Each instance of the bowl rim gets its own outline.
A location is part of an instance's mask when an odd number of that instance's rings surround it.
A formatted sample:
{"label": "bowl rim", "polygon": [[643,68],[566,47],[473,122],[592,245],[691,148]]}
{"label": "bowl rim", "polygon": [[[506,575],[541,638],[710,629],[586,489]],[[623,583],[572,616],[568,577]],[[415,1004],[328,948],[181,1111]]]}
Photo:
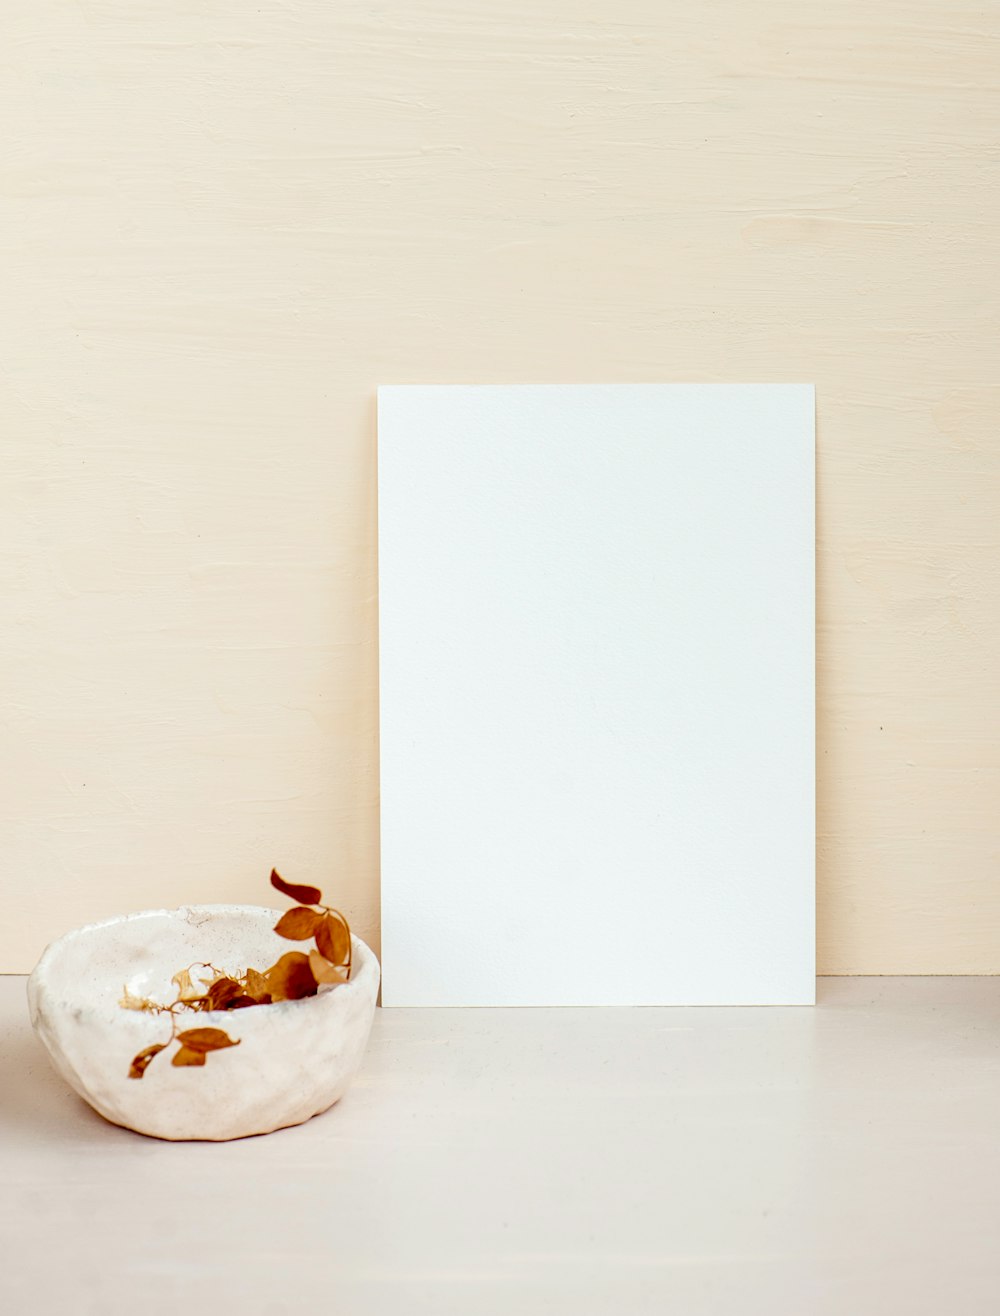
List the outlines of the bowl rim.
{"label": "bowl rim", "polygon": [[[57,961],[60,953],[68,943],[95,932],[153,917],[187,918],[194,913],[205,915],[250,914],[278,917],[285,911],[268,906],[240,903],[215,902],[145,909],[109,917],[72,928],[48,943],[28,977],[29,1000],[41,989],[49,996],[52,988],[44,980],[46,969]],[[368,980],[380,973],[377,958],[372,948],[352,931],[352,973],[347,982],[321,990],[312,996],[254,1006],[251,1013],[262,1020],[265,1016],[274,1019],[292,1007],[317,1007],[320,1003],[355,995],[368,988]],[[117,1002],[110,1006],[91,997],[70,1002],[74,1008],[83,1007],[91,1012],[117,1018],[128,1013]],[[245,1016],[248,1011],[198,1011],[198,1019],[234,1018],[234,1014]]]}

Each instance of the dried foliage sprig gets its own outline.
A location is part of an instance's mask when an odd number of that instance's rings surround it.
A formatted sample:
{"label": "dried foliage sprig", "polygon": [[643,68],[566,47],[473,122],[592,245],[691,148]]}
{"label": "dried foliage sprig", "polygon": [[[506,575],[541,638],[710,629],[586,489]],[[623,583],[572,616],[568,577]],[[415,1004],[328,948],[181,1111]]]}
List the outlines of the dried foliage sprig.
{"label": "dried foliage sprig", "polygon": [[[281,917],[273,930],[293,942],[314,939],[316,948],[285,953],[268,969],[260,971],[249,966],[244,974],[229,975],[209,963],[197,962],[173,975],[178,994],[171,1004],[161,1004],[123,989],[121,1008],[171,1016],[171,1033],[167,1041],[149,1046],[133,1058],[128,1077],[141,1080],[152,1060],[175,1040],[180,1044],[171,1061],[174,1066],[205,1066],[207,1054],[240,1044],[220,1028],[203,1027],[177,1032],[177,1017],[184,1012],[222,1012],[314,996],[321,985],[339,985],[349,980],[352,966],[351,936],[348,922],[340,911],[322,904],[322,893],[317,887],[287,883],[273,868],[269,879],[273,887],[298,903]],[[211,976],[192,983],[191,970],[199,967],[208,970]]]}

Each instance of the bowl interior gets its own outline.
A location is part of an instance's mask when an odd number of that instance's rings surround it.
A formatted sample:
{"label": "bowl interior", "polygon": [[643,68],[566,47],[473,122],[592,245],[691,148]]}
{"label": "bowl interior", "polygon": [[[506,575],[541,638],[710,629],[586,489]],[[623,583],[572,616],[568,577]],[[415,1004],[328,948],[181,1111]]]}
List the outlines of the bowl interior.
{"label": "bowl interior", "polygon": [[49,990],[70,1006],[117,1007],[124,989],[165,1004],[176,998],[176,985],[170,980],[180,970],[191,967],[194,982],[209,974],[198,969],[206,964],[235,977],[251,966],[263,971],[289,950],[308,950],[314,943],[293,943],[272,931],[282,911],[253,906],[209,905],[145,912],[82,928],[57,941],[45,954],[45,975]]}

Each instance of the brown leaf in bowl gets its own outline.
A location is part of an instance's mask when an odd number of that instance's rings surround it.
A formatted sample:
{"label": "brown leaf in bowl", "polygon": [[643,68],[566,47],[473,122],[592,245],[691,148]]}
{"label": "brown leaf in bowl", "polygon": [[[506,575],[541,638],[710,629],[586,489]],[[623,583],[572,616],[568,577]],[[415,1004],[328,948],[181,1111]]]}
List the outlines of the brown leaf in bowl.
{"label": "brown leaf in bowl", "polygon": [[243,994],[243,988],[239,982],[229,977],[221,977],[212,983],[207,992],[207,1009],[212,1010],[224,1010],[228,1008],[233,1000]]}
{"label": "brown leaf in bowl", "polygon": [[127,1077],[134,1079],[142,1079],[146,1069],[153,1058],[169,1044],[166,1043],[150,1045],[134,1057]]}
{"label": "brown leaf in bowl", "polygon": [[283,914],[273,930],[285,938],[295,940],[305,940],[312,937],[323,920],[324,916],[314,910],[300,906],[289,910]]}
{"label": "brown leaf in bowl", "polygon": [[173,1066],[204,1066],[206,1062],[206,1052],[198,1051],[182,1046],[173,1056],[171,1062]]}
{"label": "brown leaf in bowl", "polygon": [[316,946],[326,959],[337,965],[347,964],[351,956],[351,946],[350,933],[346,920],[338,912],[329,912],[322,916],[315,933]]}
{"label": "brown leaf in bowl", "polygon": [[226,1032],[220,1029],[209,1027],[201,1027],[180,1032],[177,1036],[177,1040],[186,1048],[194,1051],[207,1052],[238,1045],[238,1041],[231,1039]]}
{"label": "brown leaf in bowl", "polygon": [[305,905],[314,905],[320,902],[322,894],[319,888],[306,885],[298,885],[285,882],[280,876],[275,869],[272,869],[270,879],[272,886],[300,904]]}
{"label": "brown leaf in bowl", "polygon": [[318,984],[341,984],[347,981],[347,971],[345,967],[332,964],[317,950],[310,950],[308,957],[311,971]]}
{"label": "brown leaf in bowl", "polygon": [[245,977],[245,991],[257,1004],[270,1003],[272,998],[266,975],[253,968],[248,968]]}
{"label": "brown leaf in bowl", "polygon": [[293,1000],[316,994],[317,984],[310,967],[308,956],[300,952],[289,952],[281,957],[267,972],[268,987],[273,1001]]}

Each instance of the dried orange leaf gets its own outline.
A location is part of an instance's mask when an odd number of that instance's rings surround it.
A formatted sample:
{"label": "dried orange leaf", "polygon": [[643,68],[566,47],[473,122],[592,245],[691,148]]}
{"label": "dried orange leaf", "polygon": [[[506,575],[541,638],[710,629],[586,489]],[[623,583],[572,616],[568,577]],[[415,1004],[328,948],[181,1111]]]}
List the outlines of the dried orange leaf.
{"label": "dried orange leaf", "polygon": [[331,963],[317,950],[311,950],[308,955],[310,968],[318,984],[341,984],[347,981],[347,971],[345,967],[337,966]]}
{"label": "dried orange leaf", "polygon": [[267,972],[268,987],[273,1001],[291,1000],[315,995],[317,984],[310,967],[308,956],[300,952],[289,952],[280,958]]}
{"label": "dried orange leaf", "polygon": [[287,911],[279,920],[274,929],[278,934],[288,939],[297,940],[305,940],[313,936],[324,916],[311,909],[300,906]]}
{"label": "dried orange leaf", "polygon": [[258,1003],[270,1002],[271,994],[266,975],[253,968],[248,968],[246,975],[246,992]]}
{"label": "dried orange leaf", "polygon": [[132,1079],[142,1079],[146,1069],[151,1061],[168,1044],[164,1043],[151,1045],[136,1055],[131,1064],[128,1077]]}
{"label": "dried orange leaf", "polygon": [[244,993],[240,983],[231,978],[221,977],[211,984],[207,993],[207,1008],[211,1010],[223,1010],[228,1008],[230,1002]]}
{"label": "dried orange leaf", "polygon": [[349,961],[351,953],[351,945],[349,928],[342,915],[335,913],[327,913],[322,919],[315,933],[316,944],[321,953],[334,964],[341,965]]}
{"label": "dried orange leaf", "polygon": [[231,1010],[253,1006],[264,1002],[259,1002],[249,995],[242,994],[227,1002],[225,1009]]}
{"label": "dried orange leaf", "polygon": [[272,886],[299,903],[305,905],[314,905],[320,903],[322,892],[317,888],[312,886],[291,884],[284,881],[276,871],[272,869],[270,879]]}
{"label": "dried orange leaf", "polygon": [[183,1046],[172,1056],[172,1065],[177,1066],[203,1066],[206,1062],[206,1054],[204,1051],[194,1050]]}
{"label": "dried orange leaf", "polygon": [[204,1027],[188,1030],[178,1034],[178,1040],[184,1048],[194,1051],[207,1052],[238,1045],[238,1041],[232,1040],[224,1030],[214,1028]]}

